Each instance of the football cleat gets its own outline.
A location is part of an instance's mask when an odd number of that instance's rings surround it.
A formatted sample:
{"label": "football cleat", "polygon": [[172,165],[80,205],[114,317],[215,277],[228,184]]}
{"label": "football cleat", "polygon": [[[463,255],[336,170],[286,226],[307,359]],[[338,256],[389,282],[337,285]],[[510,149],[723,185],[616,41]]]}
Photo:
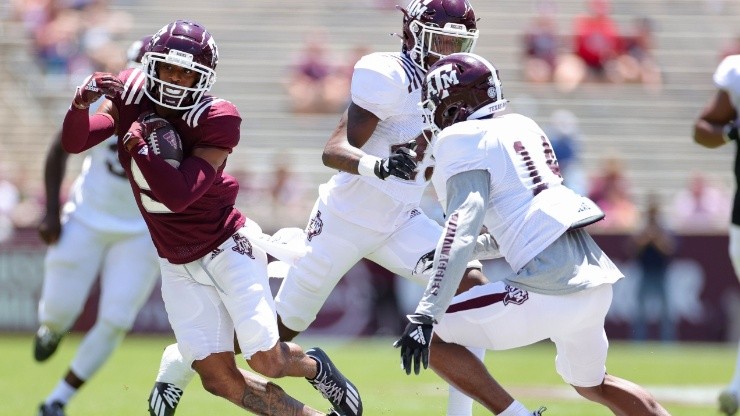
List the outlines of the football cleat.
{"label": "football cleat", "polygon": [[65,416],[64,409],[64,404],[58,401],[55,401],[49,404],[43,402],[39,407],[38,416]]}
{"label": "football cleat", "polygon": [[47,360],[50,356],[54,354],[63,336],[62,334],[58,334],[54,332],[48,327],[45,325],[41,325],[35,335],[34,342],[34,357],[36,361],[41,362]]}
{"label": "football cleat", "polygon": [[725,390],[720,393],[718,398],[719,404],[719,409],[722,414],[729,416],[735,415],[738,411],[739,405],[738,401],[738,397],[736,393],[730,390]]}
{"label": "football cleat", "polygon": [[307,379],[312,386],[321,393],[323,397],[329,400],[336,411],[330,415],[338,414],[344,416],[361,416],[363,411],[362,402],[358,391],[354,385],[342,375],[329,358],[324,351],[319,348],[313,348],[305,352],[305,354],[317,361],[319,369],[317,376],[313,379]]}
{"label": "football cleat", "polygon": [[532,413],[532,416],[541,416],[547,409],[546,407],[542,406],[537,410]]}
{"label": "football cleat", "polygon": [[183,394],[183,390],[171,383],[161,382],[155,382],[154,386],[150,395],[149,402],[149,416],[171,416],[175,415],[176,408]]}

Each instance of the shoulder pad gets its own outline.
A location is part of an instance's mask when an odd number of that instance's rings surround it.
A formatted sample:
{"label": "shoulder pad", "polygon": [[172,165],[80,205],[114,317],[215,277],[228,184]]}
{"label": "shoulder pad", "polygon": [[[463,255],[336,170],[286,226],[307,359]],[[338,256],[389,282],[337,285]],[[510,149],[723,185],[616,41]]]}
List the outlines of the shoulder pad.
{"label": "shoulder pad", "polygon": [[182,119],[191,127],[197,127],[207,121],[213,119],[224,117],[232,117],[241,118],[237,108],[234,104],[229,101],[211,96],[205,96],[203,100],[194,107],[183,114]]}

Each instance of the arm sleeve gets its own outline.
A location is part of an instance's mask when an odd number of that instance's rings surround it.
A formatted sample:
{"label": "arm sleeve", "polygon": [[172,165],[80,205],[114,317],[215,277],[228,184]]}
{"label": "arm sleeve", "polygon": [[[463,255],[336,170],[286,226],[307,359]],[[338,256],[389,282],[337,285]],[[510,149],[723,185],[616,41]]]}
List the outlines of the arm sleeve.
{"label": "arm sleeve", "polygon": [[489,186],[490,178],[488,172],[484,170],[474,170],[456,174],[448,179],[447,186],[448,215],[445,224],[442,235],[435,251],[433,273],[422,298],[416,309],[415,313],[431,316],[437,321],[442,317],[458,287],[468,263],[471,259],[485,216],[485,209],[489,196]]}
{"label": "arm sleeve", "polygon": [[64,150],[69,153],[77,154],[94,146],[105,140],[115,133],[115,124],[113,118],[107,114],[99,113],[89,116],[88,111],[70,107],[65,116],[62,128],[62,145]]}
{"label": "arm sleeve", "polygon": [[158,200],[173,212],[182,212],[191,204],[205,194],[212,184],[216,176],[216,171],[210,163],[203,159],[196,156],[192,156],[185,159],[177,169],[160,157],[150,152],[141,150],[149,147],[141,140],[131,151],[132,156],[149,186],[151,191]]}

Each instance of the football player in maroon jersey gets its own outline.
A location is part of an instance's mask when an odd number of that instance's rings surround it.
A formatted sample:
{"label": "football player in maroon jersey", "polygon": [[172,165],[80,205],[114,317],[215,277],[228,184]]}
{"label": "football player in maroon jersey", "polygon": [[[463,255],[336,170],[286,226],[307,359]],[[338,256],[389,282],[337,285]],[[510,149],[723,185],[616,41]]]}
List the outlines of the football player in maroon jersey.
{"label": "football player in maroon jersey", "polygon": [[[166,25],[154,35],[142,60],[143,69],[128,69],[117,75],[97,72],[88,77],[77,90],[63,123],[62,144],[67,152],[78,153],[92,147],[114,133],[119,134],[118,155],[158,253],[162,279],[162,294],[170,323],[177,339],[179,351],[200,377],[205,389],[215,395],[223,397],[240,407],[261,415],[319,415],[323,414],[295,400],[274,383],[237,368],[234,358],[234,331],[241,351],[252,370],[271,378],[287,376],[304,377],[333,404],[332,414],[362,415],[362,405],[358,392],[319,348],[304,352],[297,344],[279,342],[275,308],[267,277],[265,252],[252,244],[246,234],[262,232],[257,225],[234,207],[239,185],[233,177],[223,172],[228,155],[239,141],[241,118],[235,106],[229,102],[206,94],[215,81],[218,51],[212,35],[198,23],[179,20]],[[174,125],[181,138],[184,156],[178,168],[174,167],[150,150],[145,139],[157,126],[152,120],[153,113]],[[180,393],[163,384],[161,394],[155,390],[150,400],[150,415],[172,415]],[[96,114],[89,115],[88,107],[104,95],[108,97]]]}

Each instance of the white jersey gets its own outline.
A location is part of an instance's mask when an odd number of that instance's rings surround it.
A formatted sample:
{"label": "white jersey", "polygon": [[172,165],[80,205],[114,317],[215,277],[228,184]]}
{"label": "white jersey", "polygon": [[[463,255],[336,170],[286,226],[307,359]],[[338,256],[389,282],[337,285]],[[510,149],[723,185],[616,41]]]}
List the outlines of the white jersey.
{"label": "white jersey", "polygon": [[69,197],[63,208],[63,218],[74,217],[84,224],[100,231],[133,233],[146,232],[147,228],[136,204],[130,185],[120,164],[117,155],[117,137],[113,136],[104,142],[92,148],[83,162],[83,166],[70,191]]}
{"label": "white jersey", "polygon": [[[424,73],[414,65],[408,57],[401,53],[372,53],[361,58],[355,66],[351,86],[351,94],[353,103],[375,114],[380,120],[373,134],[361,149],[366,153],[381,158],[388,157],[396,147],[415,139],[425,127],[422,110],[419,105]],[[407,218],[410,211],[417,208],[427,183],[423,173],[431,164],[427,151],[422,160],[417,166],[417,173],[412,180],[404,180],[391,176],[384,180],[378,178],[339,172],[320,188],[320,198],[336,215],[361,226],[382,232],[391,231]]]}
{"label": "white jersey", "polygon": [[432,180],[442,205],[446,206],[447,179],[459,173],[474,170],[486,170],[490,176],[490,195],[487,207],[485,223],[490,233],[498,243],[500,251],[515,272],[552,243],[577,221],[582,212],[583,198],[562,184],[562,180],[553,150],[545,134],[533,120],[518,114],[508,114],[489,119],[475,120],[459,123],[445,129],[434,143],[436,166]]}
{"label": "white jersey", "polygon": [[730,55],[723,59],[717,68],[713,76],[714,82],[718,88],[727,92],[735,109],[740,109],[740,55]]}

